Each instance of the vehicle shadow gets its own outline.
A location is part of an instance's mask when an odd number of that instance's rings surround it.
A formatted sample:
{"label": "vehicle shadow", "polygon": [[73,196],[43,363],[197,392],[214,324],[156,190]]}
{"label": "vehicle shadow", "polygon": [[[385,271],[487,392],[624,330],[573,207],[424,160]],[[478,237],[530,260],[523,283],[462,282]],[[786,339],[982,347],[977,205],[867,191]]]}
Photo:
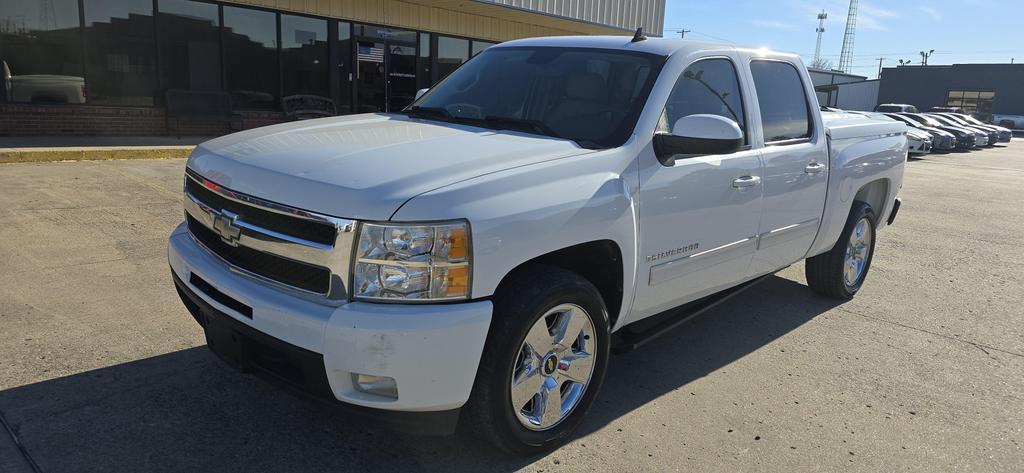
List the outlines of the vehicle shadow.
{"label": "vehicle shadow", "polygon": [[[544,457],[515,458],[500,454],[470,434],[453,437],[417,437],[384,430],[365,420],[297,398],[255,377],[233,372],[204,347],[198,347],[0,391],[0,411],[43,472],[71,471],[383,471],[513,471],[528,465]],[[578,436],[587,436],[648,403],[753,352],[836,306],[837,302],[817,296],[803,285],[774,275],[708,313],[633,352],[612,357],[606,383]]]}

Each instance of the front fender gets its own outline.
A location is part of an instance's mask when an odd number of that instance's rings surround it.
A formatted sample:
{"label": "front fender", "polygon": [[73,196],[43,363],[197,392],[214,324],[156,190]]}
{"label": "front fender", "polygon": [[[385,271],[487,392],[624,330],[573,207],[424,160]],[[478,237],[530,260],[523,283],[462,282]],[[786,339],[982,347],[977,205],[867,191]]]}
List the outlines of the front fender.
{"label": "front fender", "polygon": [[484,298],[492,295],[503,278],[520,264],[542,255],[574,245],[600,240],[612,240],[621,248],[623,271],[623,314],[631,300],[636,264],[636,238],[635,199],[637,179],[634,161],[621,148],[565,158],[484,175],[425,193],[410,200],[394,214],[392,221],[417,221],[467,218],[471,225],[473,268],[471,293],[473,298]]}

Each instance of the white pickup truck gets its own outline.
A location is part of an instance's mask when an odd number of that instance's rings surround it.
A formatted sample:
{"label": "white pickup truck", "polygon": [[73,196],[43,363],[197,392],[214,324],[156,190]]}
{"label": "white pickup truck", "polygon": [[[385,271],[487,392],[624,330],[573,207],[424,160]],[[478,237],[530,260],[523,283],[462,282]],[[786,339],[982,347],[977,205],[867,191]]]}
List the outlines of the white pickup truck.
{"label": "white pickup truck", "polygon": [[512,41],[487,49],[425,93],[402,113],[354,115],[283,124],[229,135],[199,145],[188,160],[184,183],[186,221],[169,236],[169,261],[181,299],[205,331],[210,349],[229,363],[405,430],[452,433],[457,426],[476,430],[506,451],[531,452],[554,448],[578,426],[599,392],[612,350],[632,348],[761,279],[804,259],[809,286],[830,297],[853,298],[869,270],[878,231],[895,219],[908,147],[904,123],[844,113],[820,113],[811,81],[798,56],[725,45],[638,37],[564,37]]}

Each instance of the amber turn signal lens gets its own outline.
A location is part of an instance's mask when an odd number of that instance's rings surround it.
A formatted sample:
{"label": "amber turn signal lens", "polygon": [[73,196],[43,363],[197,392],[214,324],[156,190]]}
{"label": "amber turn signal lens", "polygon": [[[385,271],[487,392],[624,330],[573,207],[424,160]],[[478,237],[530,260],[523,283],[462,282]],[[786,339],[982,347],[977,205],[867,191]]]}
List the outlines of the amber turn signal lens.
{"label": "amber turn signal lens", "polygon": [[468,255],[468,235],[465,227],[455,227],[450,230],[450,242],[449,261],[465,261]]}
{"label": "amber turn signal lens", "polygon": [[446,296],[451,297],[468,296],[469,284],[469,270],[468,266],[454,266],[447,269],[447,287]]}

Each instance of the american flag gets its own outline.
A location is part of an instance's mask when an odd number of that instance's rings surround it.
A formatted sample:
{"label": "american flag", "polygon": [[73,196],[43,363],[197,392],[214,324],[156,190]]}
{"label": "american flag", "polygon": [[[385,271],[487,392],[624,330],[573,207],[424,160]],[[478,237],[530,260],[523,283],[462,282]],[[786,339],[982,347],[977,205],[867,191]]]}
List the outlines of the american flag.
{"label": "american flag", "polygon": [[358,60],[361,61],[380,63],[384,63],[384,51],[382,48],[378,48],[367,45],[359,44],[358,47]]}

